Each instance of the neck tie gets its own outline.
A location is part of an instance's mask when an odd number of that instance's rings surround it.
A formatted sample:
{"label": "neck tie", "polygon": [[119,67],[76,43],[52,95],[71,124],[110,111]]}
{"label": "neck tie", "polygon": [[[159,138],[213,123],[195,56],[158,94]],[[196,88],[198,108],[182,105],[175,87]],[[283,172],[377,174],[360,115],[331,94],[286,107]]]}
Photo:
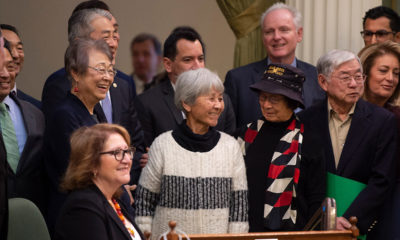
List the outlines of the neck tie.
{"label": "neck tie", "polygon": [[0,121],[2,133],[3,138],[7,154],[7,160],[14,173],[16,173],[17,168],[20,156],[18,145],[18,143],[13,123],[11,118],[4,103],[0,103],[0,110],[1,114],[0,117]]}
{"label": "neck tie", "polygon": [[109,93],[107,93],[106,98],[101,101],[102,103],[102,105],[103,111],[106,117],[108,123],[112,123],[112,109]]}

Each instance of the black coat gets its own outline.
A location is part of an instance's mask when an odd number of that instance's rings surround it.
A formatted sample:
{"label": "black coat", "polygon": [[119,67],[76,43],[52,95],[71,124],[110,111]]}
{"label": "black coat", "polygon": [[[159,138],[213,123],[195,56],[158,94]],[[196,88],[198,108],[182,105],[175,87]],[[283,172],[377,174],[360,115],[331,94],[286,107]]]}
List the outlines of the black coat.
{"label": "black coat", "polygon": [[360,193],[342,217],[348,218],[355,215],[358,219],[357,225],[360,230],[361,234],[366,234],[369,228],[373,229],[383,204],[388,196],[395,179],[396,164],[397,156],[397,129],[395,116],[388,111],[382,108],[364,101],[365,100],[359,100],[356,105],[351,123],[341,155],[337,169],[336,168],[329,130],[328,119],[327,101],[323,101],[301,112],[299,116],[305,127],[309,127],[318,132],[324,147],[327,171],[337,175],[358,181],[367,185],[365,189]]}
{"label": "black coat", "polygon": [[[63,203],[65,201],[66,195],[59,191],[59,187],[61,179],[67,168],[69,160],[70,148],[70,142],[69,142],[72,132],[83,126],[91,126],[97,124],[83,103],[75,96],[70,93],[68,93],[66,97],[54,112],[54,114],[51,121],[47,121],[44,143],[45,159],[46,172],[49,179],[49,198],[47,218],[49,228],[51,232],[54,224]],[[95,110],[100,122],[107,122],[103,112],[98,112]]]}
{"label": "black coat", "polygon": [[42,105],[40,101],[27,94],[21,90],[19,89],[17,89],[17,97],[20,99],[28,102],[40,109],[41,109]]}
{"label": "black coat", "polygon": [[[116,213],[100,190],[94,185],[83,190],[77,190],[70,193],[61,211],[60,216],[57,221],[54,238],[56,240],[84,240],[88,239],[105,240],[132,240],[129,233]],[[135,223],[133,217],[129,215],[122,201],[118,201],[121,207],[121,210],[125,218],[131,222],[140,235],[143,240],[145,239],[140,230]]]}
{"label": "black coat", "polygon": [[[162,133],[175,128],[182,122],[183,118],[182,112],[177,108],[174,102],[174,90],[168,77],[166,76],[159,84],[138,96],[135,100],[135,104],[141,124],[143,128],[145,137],[145,143],[149,147],[155,138]],[[232,135],[236,128],[235,118],[231,102],[228,95],[224,94],[224,100],[225,108],[218,119],[218,123],[215,129]]]}
{"label": "black coat", "polygon": [[[276,150],[276,146],[279,142],[289,124],[294,119],[292,118],[287,122],[271,123],[262,118],[265,121],[253,143],[249,145],[244,158],[246,166],[246,170],[249,194],[249,232],[264,232],[272,230],[264,228],[264,215],[265,194],[267,183],[268,172],[273,154]],[[279,229],[285,231],[302,230],[312,216],[320,206],[325,197],[326,187],[325,180],[326,176],[325,167],[324,155],[318,135],[309,128],[305,127],[303,135],[303,141],[301,146],[300,175],[293,204],[296,206],[297,212],[296,225],[289,228]],[[239,136],[244,139],[247,127],[242,127],[240,131]]]}

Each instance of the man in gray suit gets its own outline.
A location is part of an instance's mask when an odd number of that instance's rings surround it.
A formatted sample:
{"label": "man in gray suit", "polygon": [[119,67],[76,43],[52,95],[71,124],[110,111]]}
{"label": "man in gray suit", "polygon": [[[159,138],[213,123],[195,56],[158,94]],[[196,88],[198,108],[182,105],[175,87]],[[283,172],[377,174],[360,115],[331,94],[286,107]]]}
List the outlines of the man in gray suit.
{"label": "man in gray suit", "polygon": [[225,83],[226,92],[231,98],[236,117],[237,126],[240,127],[261,117],[260,107],[258,101],[258,96],[250,90],[249,86],[260,80],[267,65],[271,63],[279,63],[290,64],[302,70],[306,75],[306,80],[303,86],[303,94],[304,104],[306,108],[310,106],[317,100],[321,100],[326,96],[319,86],[317,80],[317,72],[315,67],[296,58],[295,53],[297,43],[301,42],[303,37],[303,29],[301,25],[301,14],[294,8],[281,3],[276,3],[268,9],[261,17],[261,27],[263,35],[263,43],[268,55],[265,59],[248,65],[231,70],[227,73]]}
{"label": "man in gray suit", "polygon": [[7,192],[8,198],[20,197],[28,199],[35,203],[43,213],[46,199],[46,185],[43,162],[43,153],[42,149],[44,132],[45,126],[43,113],[37,107],[26,101],[22,100],[14,93],[10,93],[16,76],[16,65],[11,55],[11,51],[7,43],[4,49],[5,59],[5,67],[8,72],[8,78],[1,73],[0,96],[0,118],[2,138],[7,155],[7,164],[6,168],[7,176]]}

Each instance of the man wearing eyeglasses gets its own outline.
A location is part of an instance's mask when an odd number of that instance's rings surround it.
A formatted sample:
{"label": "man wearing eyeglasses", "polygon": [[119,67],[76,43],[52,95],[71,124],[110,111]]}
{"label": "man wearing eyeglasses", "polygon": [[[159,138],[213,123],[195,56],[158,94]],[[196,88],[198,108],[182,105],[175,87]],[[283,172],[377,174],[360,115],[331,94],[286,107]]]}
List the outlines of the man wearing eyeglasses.
{"label": "man wearing eyeglasses", "polygon": [[[397,140],[396,121],[394,115],[384,109],[360,99],[363,93],[365,79],[359,58],[352,52],[341,50],[332,50],[317,61],[318,81],[321,87],[326,93],[327,97],[324,101],[314,105],[298,114],[306,127],[312,128],[319,133],[324,146],[327,172],[362,183],[366,186],[351,203],[342,216],[338,216],[337,223],[337,229],[347,229],[352,225],[346,220],[355,215],[358,219],[357,227],[360,231],[361,235],[368,234],[368,239],[375,239],[371,237],[381,219],[380,214],[383,204],[389,195],[391,187],[394,182],[397,156]],[[390,239],[380,235],[378,239]]]}
{"label": "man wearing eyeglasses", "polygon": [[398,15],[395,11],[390,8],[383,6],[378,6],[367,11],[363,19],[363,30],[360,35],[363,37],[365,45],[367,46],[371,44],[383,42],[389,40],[397,42],[400,42],[400,20]]}

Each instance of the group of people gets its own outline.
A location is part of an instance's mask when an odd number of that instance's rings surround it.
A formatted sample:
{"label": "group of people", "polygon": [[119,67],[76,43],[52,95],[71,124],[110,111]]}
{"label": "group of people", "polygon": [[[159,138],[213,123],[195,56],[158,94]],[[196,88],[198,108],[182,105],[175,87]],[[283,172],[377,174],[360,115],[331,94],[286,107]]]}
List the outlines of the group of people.
{"label": "group of people", "polygon": [[[266,59],[228,71],[224,84],[217,75],[205,67],[205,44],[197,31],[187,25],[174,28],[162,46],[152,34],[140,34],[132,40],[131,47],[134,71],[130,77],[114,67],[120,38],[117,21],[103,1],[91,0],[79,3],[68,20],[68,46],[64,57],[65,66],[48,77],[43,89],[41,103],[17,88],[15,80],[24,65],[23,45],[16,27],[0,24],[0,122],[2,136],[0,142],[0,237],[5,237],[7,225],[7,198],[18,197],[29,199],[39,207],[45,217],[53,239],[144,239],[142,231],[150,231],[154,240],[168,230],[168,220],[175,220],[185,233],[238,233],[301,230],[320,206],[327,193],[327,173],[356,181],[365,186],[337,221],[337,229],[347,229],[351,226],[347,219],[356,215],[361,234],[368,234],[368,239],[394,239],[398,234],[394,226],[400,221],[400,217],[392,208],[398,209],[396,202],[400,197],[399,165],[400,101],[399,97],[400,51],[400,18],[393,10],[381,6],[369,10],[364,17],[362,35],[366,45],[358,54],[343,50],[332,50],[320,57],[315,67],[295,57],[296,45],[303,39],[300,13],[294,8],[282,3],[273,4],[261,17],[262,38],[267,54]],[[157,75],[161,60],[165,71]]]}

